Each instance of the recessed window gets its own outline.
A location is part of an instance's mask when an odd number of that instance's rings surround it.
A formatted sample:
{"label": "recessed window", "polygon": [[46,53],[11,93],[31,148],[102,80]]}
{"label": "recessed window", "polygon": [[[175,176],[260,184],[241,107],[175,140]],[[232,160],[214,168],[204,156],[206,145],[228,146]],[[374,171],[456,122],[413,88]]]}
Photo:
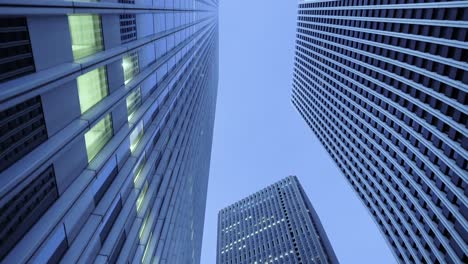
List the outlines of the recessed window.
{"label": "recessed window", "polygon": [[103,44],[101,23],[100,16],[96,15],[72,15],[68,16],[70,32],[71,35],[73,55],[75,60],[86,57],[93,54],[103,50]]}
{"label": "recessed window", "polygon": [[88,159],[88,162],[91,162],[94,158],[101,150],[113,136],[112,119],[110,114],[107,114],[104,118],[92,127],[85,135],[85,140]]}
{"label": "recessed window", "polygon": [[120,16],[120,26],[121,42],[122,44],[130,42],[137,39],[136,17],[136,15],[134,14],[123,14],[121,15]]}
{"label": "recessed window", "polygon": [[126,84],[135,76],[139,73],[139,67],[138,56],[137,52],[133,52],[124,56],[122,62],[122,68],[123,66],[125,84]]}
{"label": "recessed window", "polygon": [[140,121],[136,126],[130,135],[130,149],[132,153],[133,153],[141,139],[144,133],[143,130],[143,121]]}
{"label": "recessed window", "polygon": [[0,20],[0,82],[11,80],[30,73],[35,72],[34,62],[28,29],[27,25],[27,21],[25,17],[1,17]]}
{"label": "recessed window", "polygon": [[135,112],[141,105],[141,91],[140,87],[137,87],[135,90],[130,93],[126,100],[127,109],[128,117],[128,121],[130,121],[133,116]]}
{"label": "recessed window", "polygon": [[141,207],[145,197],[147,191],[149,186],[148,181],[145,181],[145,182],[141,191],[137,199],[136,204],[137,211],[139,211]]}
{"label": "recessed window", "polygon": [[108,95],[108,91],[106,73],[105,67],[101,67],[82,75],[77,78],[77,81],[79,96],[81,113],[84,113]]}

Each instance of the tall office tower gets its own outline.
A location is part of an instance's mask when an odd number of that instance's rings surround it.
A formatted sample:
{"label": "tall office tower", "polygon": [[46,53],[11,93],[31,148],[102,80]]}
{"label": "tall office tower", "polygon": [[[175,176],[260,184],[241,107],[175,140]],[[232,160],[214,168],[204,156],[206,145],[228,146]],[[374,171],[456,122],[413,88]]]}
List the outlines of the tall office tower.
{"label": "tall office tower", "polygon": [[239,264],[243,263],[256,264],[272,263],[311,264],[339,263],[319,219],[297,178],[294,176],[290,176],[257,192],[221,210],[218,215],[217,264]]}
{"label": "tall office tower", "polygon": [[68,1],[2,0],[0,7],[0,263],[199,263],[201,247],[218,75],[218,35],[217,0],[134,0]]}
{"label": "tall office tower", "polygon": [[467,207],[468,155],[468,106],[468,1],[437,1],[351,0],[347,1],[301,1],[299,5],[292,102],[341,170],[375,219],[400,263],[468,263],[468,211]]}

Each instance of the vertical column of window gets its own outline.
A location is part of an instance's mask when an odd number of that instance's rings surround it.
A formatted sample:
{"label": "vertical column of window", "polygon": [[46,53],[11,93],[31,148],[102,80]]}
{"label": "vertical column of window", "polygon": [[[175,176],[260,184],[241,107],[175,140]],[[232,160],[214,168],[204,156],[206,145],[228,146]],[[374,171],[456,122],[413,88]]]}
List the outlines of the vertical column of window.
{"label": "vertical column of window", "polygon": [[2,206],[0,210],[0,226],[2,227],[0,231],[0,262],[23,236],[47,210],[55,201],[58,197],[55,175],[53,165],[51,165],[38,175],[34,180],[21,190],[12,198],[6,202],[1,201]]}
{"label": "vertical column of window", "polygon": [[30,99],[0,112],[0,172],[4,170],[26,155],[48,138],[43,112],[40,96],[35,97]]}
{"label": "vertical column of window", "polygon": [[[133,41],[137,39],[136,14],[121,14],[120,17],[120,28],[121,42],[122,44],[127,43]],[[119,3],[127,3],[134,4],[134,0],[119,0]]]}
{"label": "vertical column of window", "polygon": [[110,114],[108,114],[92,127],[85,135],[85,141],[87,154],[88,158],[88,162],[91,162],[113,136],[112,119]]}
{"label": "vertical column of window", "polygon": [[130,137],[130,149],[132,153],[134,152],[144,134],[144,128],[143,121],[140,121],[135,127],[133,131],[131,132]]}
{"label": "vertical column of window", "polygon": [[134,114],[142,104],[141,92],[141,88],[139,87],[138,87],[132,91],[128,96],[126,99],[127,110],[128,116],[128,121],[130,121]]}
{"label": "vertical column of window", "polygon": [[35,72],[35,68],[27,23],[26,17],[0,17],[0,82],[7,81],[30,73]]}
{"label": "vertical column of window", "polygon": [[124,73],[124,81],[126,85],[134,76],[136,76],[139,72],[139,65],[138,54],[137,52],[133,52],[125,55],[122,60],[122,65]]}
{"label": "vertical column of window", "polygon": [[72,50],[75,61],[76,60],[89,56],[103,50],[103,43],[102,32],[101,19],[99,15],[68,15],[69,26],[72,44]]}
{"label": "vertical column of window", "polygon": [[106,75],[106,69],[104,66],[86,73],[78,77],[77,80],[78,91],[80,104],[81,114],[85,113],[109,94]]}

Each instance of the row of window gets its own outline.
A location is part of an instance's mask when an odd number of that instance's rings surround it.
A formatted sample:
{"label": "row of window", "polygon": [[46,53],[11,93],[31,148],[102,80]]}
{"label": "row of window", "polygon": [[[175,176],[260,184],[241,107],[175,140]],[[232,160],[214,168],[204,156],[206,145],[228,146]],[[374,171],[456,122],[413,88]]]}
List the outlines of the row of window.
{"label": "row of window", "polygon": [[[2,17],[0,21],[0,82],[6,81],[34,72],[35,70],[34,62],[27,24],[27,19],[24,17],[18,17],[14,18],[8,17]],[[104,49],[101,20],[100,15],[69,15],[68,20],[74,60],[77,60],[94,54]],[[121,34],[123,43],[131,41],[136,39],[136,30],[135,15],[122,15],[127,17],[121,18]]]}
{"label": "row of window", "polygon": [[329,10],[321,9],[303,10],[299,10],[300,15],[332,16],[349,16],[354,17],[389,18],[410,19],[443,20],[453,20],[468,21],[468,8],[437,8],[415,9],[406,9],[402,6],[404,8],[392,9],[335,9]]}
{"label": "row of window", "polygon": [[[302,3],[298,6],[301,8],[322,8],[335,7],[364,6],[371,6],[368,8],[376,8],[372,6],[374,5],[378,6],[383,5],[390,5],[401,4],[401,0],[350,0],[346,1],[318,1],[311,3]],[[404,2],[405,4],[422,3],[428,3],[447,2],[447,0],[408,0]]]}
{"label": "row of window", "polygon": [[[341,146],[341,150],[347,153],[347,150],[345,149],[349,149],[350,152],[353,152],[354,150],[355,149],[348,146]],[[364,164],[365,162],[365,160],[362,160],[361,159],[361,163],[357,162],[356,164],[351,165],[352,169],[354,167],[355,169],[358,165],[359,164]],[[309,102],[309,105],[321,105],[322,103],[315,102],[313,103]],[[326,119],[325,117],[321,116],[316,118],[320,119],[318,120],[322,120]],[[341,133],[337,131],[336,131],[335,132],[331,134],[338,134],[340,137]],[[311,109],[310,112],[312,113],[317,112]],[[354,118],[349,116],[350,120],[354,120]],[[344,109],[339,109],[339,112],[344,111]],[[365,177],[366,173],[365,172],[361,171]],[[345,122],[346,122],[345,118],[340,121]],[[330,153],[336,153],[336,150],[334,150]],[[366,160],[371,160],[371,157],[369,157]],[[370,131],[366,130],[366,133],[370,133]],[[309,69],[311,73],[314,72],[310,69]],[[337,142],[342,142],[339,140],[337,140]],[[348,137],[352,136],[353,135],[348,135]],[[373,111],[371,108],[369,111]],[[427,171],[427,169],[423,169],[426,171]],[[411,174],[413,173],[409,172],[407,172]],[[328,106],[328,108],[330,107],[332,106]],[[324,127],[328,127],[330,126],[326,126]],[[365,127],[361,127],[362,129]],[[325,143],[323,144],[327,144],[329,143]],[[375,155],[379,155],[378,153]],[[324,68],[320,69],[323,70],[323,69]],[[342,160],[341,157],[340,160]],[[322,126],[324,125],[319,125]]]}

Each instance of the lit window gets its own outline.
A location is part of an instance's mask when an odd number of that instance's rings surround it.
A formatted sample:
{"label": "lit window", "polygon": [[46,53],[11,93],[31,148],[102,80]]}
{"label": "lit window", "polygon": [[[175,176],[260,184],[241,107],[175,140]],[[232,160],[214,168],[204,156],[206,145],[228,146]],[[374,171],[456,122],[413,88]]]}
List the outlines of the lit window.
{"label": "lit window", "polygon": [[128,54],[123,57],[122,62],[122,68],[123,66],[125,84],[126,84],[135,76],[139,73],[139,67],[138,56],[137,52],[133,52]]}
{"label": "lit window", "polygon": [[148,189],[148,182],[146,181],[144,185],[142,190],[141,191],[140,195],[138,196],[136,204],[137,210],[138,212],[140,209],[142,204],[145,197],[146,193]]}
{"label": "lit window", "polygon": [[100,17],[97,15],[71,15],[68,16],[70,32],[71,36],[72,46],[73,55],[75,60],[91,55],[95,53],[103,50],[102,32],[101,25]]}
{"label": "lit window", "polygon": [[105,67],[101,67],[80,76],[77,79],[78,90],[79,96],[81,113],[84,113],[108,95],[108,91],[106,73]]}
{"label": "lit window", "polygon": [[89,130],[85,135],[85,139],[88,161],[89,163],[94,158],[113,136],[112,120],[110,114],[109,114],[100,121]]}
{"label": "lit window", "polygon": [[141,120],[136,127],[134,129],[130,135],[130,149],[132,153],[133,153],[137,146],[143,135],[143,123]]}
{"label": "lit window", "polygon": [[128,120],[130,121],[134,114],[141,104],[141,91],[140,87],[138,87],[130,93],[126,100],[127,110],[128,116]]}
{"label": "lit window", "polygon": [[139,233],[139,239],[141,239],[144,233],[146,226],[147,223],[150,215],[151,213],[151,211],[150,211],[147,216],[146,216],[142,226]]}
{"label": "lit window", "polygon": [[134,177],[134,184],[136,184],[142,171],[144,166],[146,162],[145,152],[143,154],[137,162],[137,164],[134,169],[133,173]]}

